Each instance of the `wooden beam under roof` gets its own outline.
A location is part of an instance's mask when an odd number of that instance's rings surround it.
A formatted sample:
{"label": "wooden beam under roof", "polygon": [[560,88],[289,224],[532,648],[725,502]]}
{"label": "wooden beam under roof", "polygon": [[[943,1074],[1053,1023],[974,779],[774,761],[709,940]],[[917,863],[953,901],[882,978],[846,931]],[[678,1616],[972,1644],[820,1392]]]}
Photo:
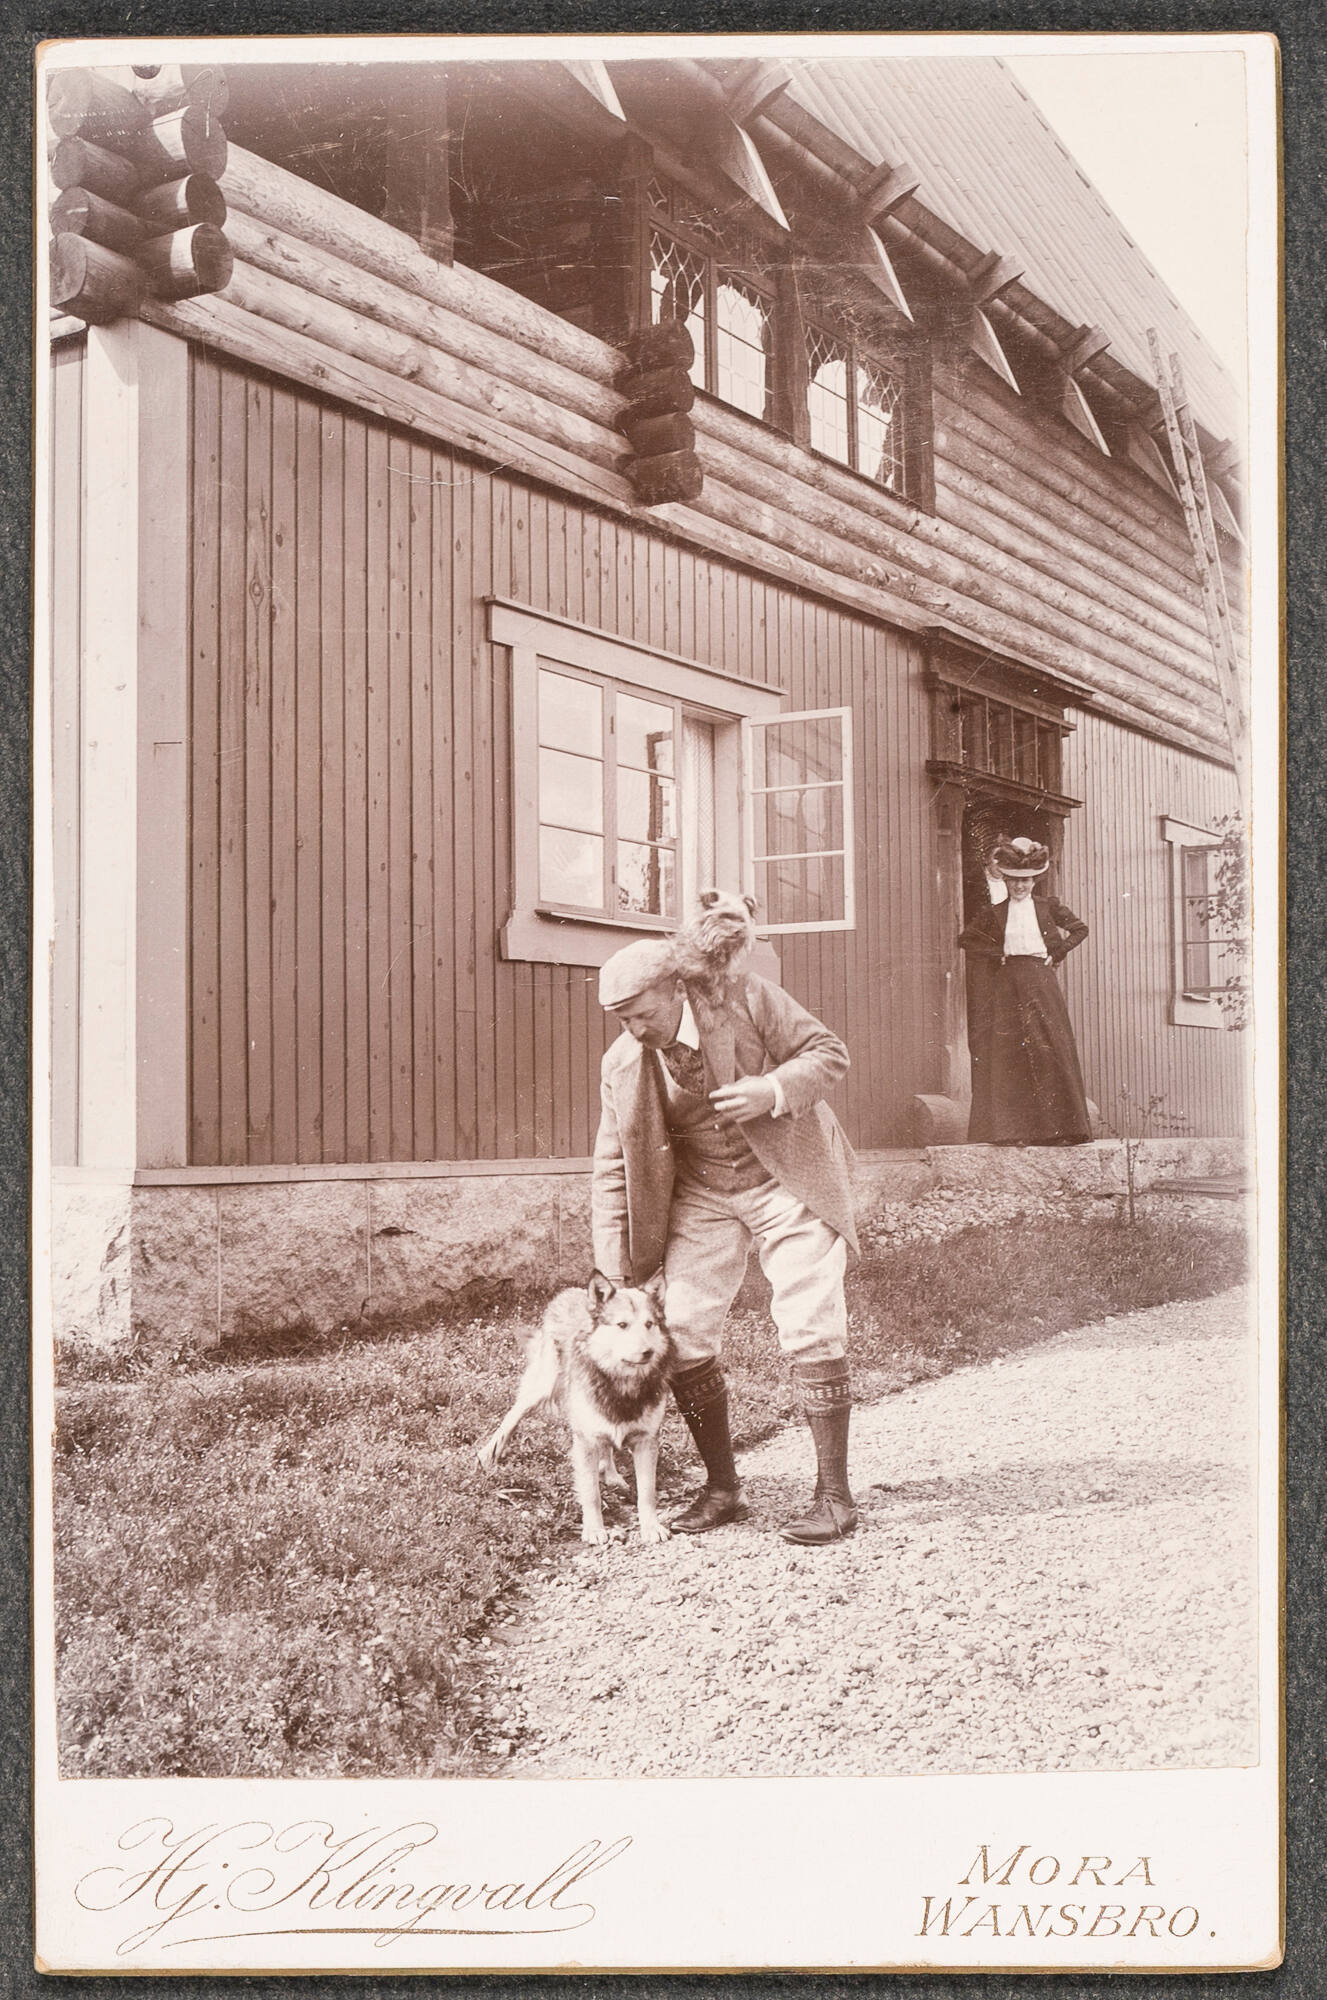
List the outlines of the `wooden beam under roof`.
{"label": "wooden beam under roof", "polygon": [[1110,336],[1098,326],[1085,326],[1079,328],[1071,342],[1062,350],[1061,357],[1064,368],[1069,375],[1074,376],[1105,351],[1110,344]]}
{"label": "wooden beam under roof", "polygon": [[1208,488],[1215,526],[1237,541],[1241,546],[1245,546],[1245,537],[1239,521],[1223,489],[1214,477],[1209,477]]}
{"label": "wooden beam under roof", "polygon": [[560,66],[584,95],[619,126],[625,126],[626,118],[605,62],[601,60],[576,60],[562,59]]}
{"label": "wooden beam under roof", "polygon": [[968,338],[968,348],[1017,394],[1023,393],[988,315],[979,307],[973,307]]}
{"label": "wooden beam under roof", "polygon": [[788,64],[780,60],[753,59],[741,65],[725,86],[725,107],[729,116],[740,126],[763,113],[792,83],[792,71]]}
{"label": "wooden beam under roof", "polygon": [[892,212],[908,197],[915,194],[920,185],[920,174],[907,161],[891,166],[884,163],[867,171],[856,183],[856,194],[864,220],[873,224]]}
{"label": "wooden beam under roof", "polygon": [[1062,380],[1059,405],[1063,415],[1083,436],[1105,455],[1112,454],[1084,393],[1073,376],[1065,374]]}
{"label": "wooden beam under roof", "polygon": [[1129,422],[1126,428],[1126,454],[1129,460],[1157,485],[1178,502],[1179,496],[1170,465],[1156,438],[1141,422]]}
{"label": "wooden beam under roof", "polygon": [[720,172],[785,231],[789,229],[788,222],[756,145],[745,128],[724,113],[714,119],[706,121],[704,132],[712,161]]}
{"label": "wooden beam under roof", "polygon": [[1024,268],[1012,258],[990,251],[967,276],[968,291],[975,305],[981,308],[1024,276]]}
{"label": "wooden beam under roof", "polygon": [[481,76],[529,104],[534,105],[568,131],[584,137],[606,140],[625,137],[630,125],[604,61],[542,60],[526,63],[495,60],[453,67],[453,83],[463,89],[464,81]]}
{"label": "wooden beam under roof", "polygon": [[914,315],[887,249],[878,231],[868,224],[863,227],[864,248],[862,260],[862,274],[869,279],[910,323],[914,322]]}

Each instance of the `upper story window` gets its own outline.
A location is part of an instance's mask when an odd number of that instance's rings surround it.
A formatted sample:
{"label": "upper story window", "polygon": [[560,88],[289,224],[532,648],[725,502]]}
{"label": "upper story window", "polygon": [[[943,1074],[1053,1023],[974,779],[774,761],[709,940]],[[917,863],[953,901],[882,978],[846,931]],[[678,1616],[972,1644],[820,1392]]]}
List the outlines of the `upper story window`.
{"label": "upper story window", "polygon": [[769,419],[772,399],[772,356],[773,288],[761,250],[740,231],[727,232],[723,237],[683,195],[651,180],[647,189],[650,307],[653,322],[674,318],[687,325],[696,351],[692,374],[697,386],[762,420]]}
{"label": "upper story window", "polygon": [[807,389],[811,448],[850,466],[892,491],[901,491],[904,483],[904,386],[902,377],[858,352],[853,344],[811,325],[807,330]]}
{"label": "upper story window", "polygon": [[951,690],[960,715],[961,762],[966,768],[1046,792],[1061,792],[1062,725],[1004,700],[957,688]]}
{"label": "upper story window", "polygon": [[656,324],[674,318],[687,327],[695,349],[691,377],[701,389],[892,492],[929,506],[929,361],[915,326],[901,325],[873,286],[852,266],[850,249],[831,232],[816,234],[811,218],[796,225],[802,233],[772,243],[754,226],[655,174],[637,185],[639,193],[635,314]]}

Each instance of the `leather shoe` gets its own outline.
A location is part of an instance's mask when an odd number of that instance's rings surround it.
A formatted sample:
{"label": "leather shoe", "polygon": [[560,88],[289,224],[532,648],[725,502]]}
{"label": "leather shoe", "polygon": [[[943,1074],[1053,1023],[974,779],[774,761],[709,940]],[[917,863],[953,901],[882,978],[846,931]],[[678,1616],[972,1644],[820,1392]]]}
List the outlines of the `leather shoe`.
{"label": "leather shoe", "polygon": [[702,1488],[686,1509],[670,1520],[669,1526],[672,1533],[698,1534],[745,1517],[748,1511],[742,1499],[740,1489],[716,1489],[707,1485]]}
{"label": "leather shoe", "polygon": [[818,1495],[811,1511],[807,1516],[786,1523],[779,1531],[783,1539],[796,1544],[815,1546],[827,1544],[845,1538],[853,1533],[858,1523],[857,1508],[823,1493]]}

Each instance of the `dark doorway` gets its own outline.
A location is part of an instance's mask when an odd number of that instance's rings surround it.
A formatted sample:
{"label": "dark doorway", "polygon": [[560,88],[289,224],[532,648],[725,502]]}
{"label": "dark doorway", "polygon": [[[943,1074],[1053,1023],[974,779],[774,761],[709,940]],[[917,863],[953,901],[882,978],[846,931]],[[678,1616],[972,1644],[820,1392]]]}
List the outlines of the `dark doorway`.
{"label": "dark doorway", "polygon": [[[988,871],[989,855],[998,840],[1027,837],[1050,847],[1053,867],[1061,846],[1062,822],[1058,815],[1036,809],[1023,802],[994,792],[985,795],[973,788],[963,812],[962,832],[963,922],[966,927],[991,900],[992,879]],[[972,1101],[969,1127],[981,1133],[988,1129],[985,1094],[989,1086],[989,1066],[984,1033],[992,1015],[987,987],[995,969],[991,961],[970,952],[964,954],[967,1028],[971,1068]]]}
{"label": "dark doorway", "polygon": [[963,923],[971,922],[978,909],[991,901],[988,859],[997,840],[1026,837],[1046,845],[1050,849],[1053,871],[1061,843],[1062,819],[1055,813],[1040,811],[1020,801],[994,795],[984,796],[974,788],[964,809],[962,828]]}

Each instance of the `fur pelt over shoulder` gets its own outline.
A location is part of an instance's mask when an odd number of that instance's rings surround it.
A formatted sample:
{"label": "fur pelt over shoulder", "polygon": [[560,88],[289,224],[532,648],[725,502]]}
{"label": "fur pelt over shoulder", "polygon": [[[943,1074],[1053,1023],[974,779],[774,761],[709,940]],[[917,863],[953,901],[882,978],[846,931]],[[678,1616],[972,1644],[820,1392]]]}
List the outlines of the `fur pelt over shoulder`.
{"label": "fur pelt over shoulder", "polygon": [[699,895],[700,910],[672,939],[673,960],[678,976],[712,1002],[719,1003],[740,979],[756,940],[754,900],[748,896],[709,888]]}

